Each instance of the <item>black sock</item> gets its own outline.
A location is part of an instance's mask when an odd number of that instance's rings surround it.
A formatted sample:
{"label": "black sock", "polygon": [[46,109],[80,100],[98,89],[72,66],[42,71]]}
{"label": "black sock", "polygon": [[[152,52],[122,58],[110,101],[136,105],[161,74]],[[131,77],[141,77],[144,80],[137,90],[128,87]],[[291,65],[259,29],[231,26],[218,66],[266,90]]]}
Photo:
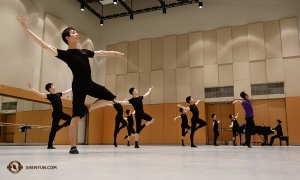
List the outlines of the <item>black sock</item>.
{"label": "black sock", "polygon": [[184,144],[184,140],[182,140],[182,146],[186,146]]}
{"label": "black sock", "polygon": [[135,148],[139,148],[138,141],[135,141]]}
{"label": "black sock", "polygon": [[127,146],[130,146],[130,141],[128,141],[127,144]]}
{"label": "black sock", "polygon": [[75,146],[70,148],[72,149],[70,150],[77,149],[77,147]]}

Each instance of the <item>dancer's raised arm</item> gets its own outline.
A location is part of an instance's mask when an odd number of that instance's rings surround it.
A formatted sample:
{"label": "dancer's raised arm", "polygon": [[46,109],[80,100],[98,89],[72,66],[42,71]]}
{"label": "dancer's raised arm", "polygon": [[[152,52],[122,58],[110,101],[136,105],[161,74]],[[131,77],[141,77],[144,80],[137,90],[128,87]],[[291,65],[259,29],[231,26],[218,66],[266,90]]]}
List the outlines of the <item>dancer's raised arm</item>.
{"label": "dancer's raised arm", "polygon": [[47,95],[44,93],[42,93],[32,88],[32,87],[31,83],[27,83],[28,86],[31,90],[32,91],[36,94],[44,98],[47,98]]}
{"label": "dancer's raised arm", "polygon": [[16,16],[16,19],[21,25],[25,31],[31,38],[34,41],[40,46],[44,49],[49,52],[54,56],[57,56],[58,55],[57,50],[56,48],[48,44],[47,44],[43,41],[31,31],[28,28],[28,27],[25,17],[22,15],[18,16]]}

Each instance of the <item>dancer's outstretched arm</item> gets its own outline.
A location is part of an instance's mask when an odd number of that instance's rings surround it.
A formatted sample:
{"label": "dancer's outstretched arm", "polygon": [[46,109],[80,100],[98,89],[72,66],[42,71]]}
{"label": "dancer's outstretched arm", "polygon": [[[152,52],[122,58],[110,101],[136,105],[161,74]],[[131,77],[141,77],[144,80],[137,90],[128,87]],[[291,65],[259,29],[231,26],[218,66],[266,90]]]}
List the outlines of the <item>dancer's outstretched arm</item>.
{"label": "dancer's outstretched arm", "polygon": [[63,92],[62,91],[62,95],[63,95],[67,94],[73,89],[71,88],[67,90]]}
{"label": "dancer's outstretched arm", "polygon": [[238,112],[237,115],[236,114],[235,118],[236,120],[239,114]]}
{"label": "dancer's outstretched arm", "polygon": [[31,83],[27,83],[28,87],[36,94],[44,98],[47,98],[47,95],[44,93],[42,93],[32,88],[32,87]]}
{"label": "dancer's outstretched arm", "polygon": [[178,116],[174,118],[174,121],[176,121],[178,117],[179,118],[182,116]]}
{"label": "dancer's outstretched arm", "polygon": [[132,115],[136,114],[135,113],[135,111],[133,111]]}
{"label": "dancer's outstretched arm", "polygon": [[107,56],[111,55],[120,56],[125,54],[120,52],[114,51],[106,51],[100,50],[98,51],[94,51],[94,56]]}
{"label": "dancer's outstretched arm", "polygon": [[16,16],[16,19],[21,25],[25,31],[33,40],[34,41],[40,46],[44,49],[49,52],[53,55],[56,56],[58,55],[57,50],[56,48],[52,46],[47,44],[43,41],[41,39],[28,29],[28,27],[25,17],[22,15],[18,16]]}
{"label": "dancer's outstretched arm", "polygon": [[184,111],[189,111],[191,109],[189,107],[185,107],[180,104],[176,105],[181,108],[183,108]]}
{"label": "dancer's outstretched arm", "polygon": [[238,103],[242,103],[242,101],[240,100],[236,100],[232,102],[233,104]]}
{"label": "dancer's outstretched arm", "polygon": [[150,93],[152,91],[153,87],[149,88],[148,87],[148,92],[143,95],[143,98],[147,97]]}
{"label": "dancer's outstretched arm", "polygon": [[202,100],[198,100],[194,103],[197,105],[198,105],[198,103]]}

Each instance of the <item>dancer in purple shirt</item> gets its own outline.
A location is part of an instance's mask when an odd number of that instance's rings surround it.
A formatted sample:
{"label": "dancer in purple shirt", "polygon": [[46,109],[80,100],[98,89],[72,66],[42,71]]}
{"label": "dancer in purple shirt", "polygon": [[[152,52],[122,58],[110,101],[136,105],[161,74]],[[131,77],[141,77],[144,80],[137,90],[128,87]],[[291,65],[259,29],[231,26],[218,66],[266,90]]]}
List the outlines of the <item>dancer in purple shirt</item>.
{"label": "dancer in purple shirt", "polygon": [[251,135],[252,131],[255,126],[254,120],[253,119],[254,115],[253,110],[252,103],[249,99],[249,95],[245,92],[243,90],[240,94],[240,98],[241,96],[243,99],[242,101],[238,100],[236,100],[232,103],[240,102],[242,105],[245,112],[246,128],[246,140],[245,145],[247,145],[250,149],[251,147],[250,143],[251,139]]}

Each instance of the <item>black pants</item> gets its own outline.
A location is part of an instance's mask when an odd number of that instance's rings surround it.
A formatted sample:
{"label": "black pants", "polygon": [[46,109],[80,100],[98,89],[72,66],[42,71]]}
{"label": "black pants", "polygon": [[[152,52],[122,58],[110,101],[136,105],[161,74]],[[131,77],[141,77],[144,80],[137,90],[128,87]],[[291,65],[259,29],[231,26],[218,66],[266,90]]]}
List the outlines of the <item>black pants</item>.
{"label": "black pants", "polygon": [[271,137],[270,141],[270,145],[272,145],[275,139],[279,138],[281,135],[275,135]]}
{"label": "black pants", "polygon": [[[63,112],[58,112],[60,113],[53,112],[52,115],[52,122],[50,134],[49,133],[48,147],[53,147],[53,142],[55,138],[57,131],[59,131],[61,128],[69,126],[72,118],[70,115],[66,114]],[[66,121],[65,123],[60,126],[59,127],[59,123],[61,119]]]}
{"label": "black pants", "polygon": [[250,146],[251,138],[252,131],[255,126],[255,124],[253,118],[254,117],[247,117],[249,118],[245,118],[246,122],[246,140],[245,145]]}
{"label": "black pants", "polygon": [[[119,116],[121,117],[116,116],[115,119],[115,126],[114,133],[114,137],[117,137],[117,135],[121,129],[125,128],[127,126],[127,122],[122,118],[124,117]],[[119,127],[121,122],[122,126],[120,127]]]}
{"label": "black pants", "polygon": [[135,114],[136,122],[136,133],[139,134],[140,134],[140,133],[143,128],[141,124],[142,120],[151,121],[153,118],[149,115],[146,113],[145,113],[141,115]]}
{"label": "black pants", "polygon": [[218,130],[214,131],[214,145],[218,144],[216,143],[217,139],[218,138],[220,134]]}
{"label": "black pants", "polygon": [[[191,145],[194,145],[194,140],[193,142],[194,138],[194,135],[195,131],[205,126],[206,126],[207,123],[203,120],[199,118],[192,118],[191,121],[191,132],[190,137]],[[198,126],[196,125],[199,124]]]}
{"label": "black pants", "polygon": [[186,134],[186,129],[189,130],[192,128],[187,124],[181,124],[182,132],[182,134],[183,138]]}

